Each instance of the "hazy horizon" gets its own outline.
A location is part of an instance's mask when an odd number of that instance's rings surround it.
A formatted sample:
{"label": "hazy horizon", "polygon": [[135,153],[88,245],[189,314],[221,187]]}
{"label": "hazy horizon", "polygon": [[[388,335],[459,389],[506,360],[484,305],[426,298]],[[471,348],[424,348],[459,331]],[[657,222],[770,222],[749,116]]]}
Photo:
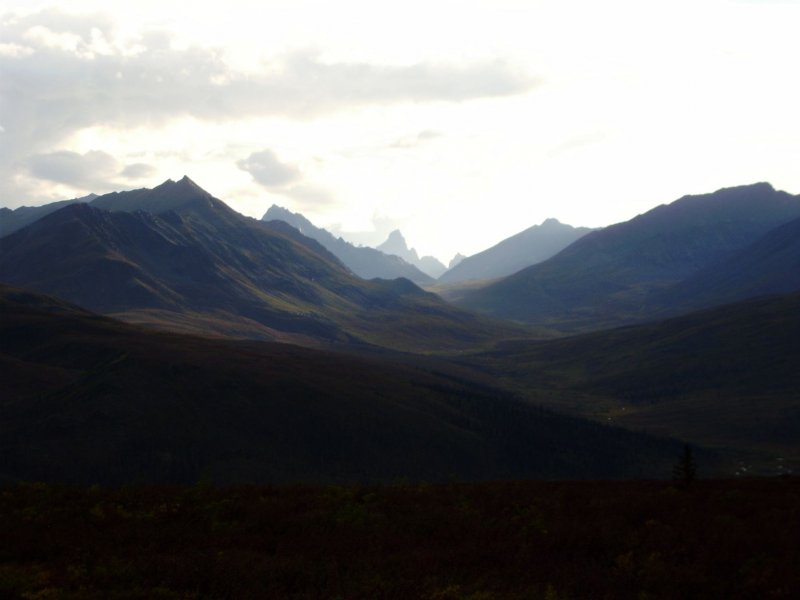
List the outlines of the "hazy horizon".
{"label": "hazy horizon", "polygon": [[257,218],[276,203],[357,244],[377,245],[396,227],[421,255],[433,255],[446,263],[457,251],[469,256],[550,217],[575,226],[598,227],[625,220],[681,196],[763,181],[791,193],[800,192],[800,122],[795,118],[800,92],[793,75],[800,45],[793,29],[800,16],[800,2],[714,0],[664,3],[498,2],[489,6],[448,2],[384,6],[361,2],[229,2],[223,16],[216,5],[145,1],[129,6],[77,0],[66,9],[51,1],[5,0],[0,11],[0,205],[12,207],[154,185],[186,175],[241,213]]}

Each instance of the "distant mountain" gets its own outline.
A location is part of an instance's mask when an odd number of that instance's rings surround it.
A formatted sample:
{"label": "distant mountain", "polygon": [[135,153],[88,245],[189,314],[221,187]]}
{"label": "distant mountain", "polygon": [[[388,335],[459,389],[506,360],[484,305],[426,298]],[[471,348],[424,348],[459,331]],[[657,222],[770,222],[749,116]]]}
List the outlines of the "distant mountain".
{"label": "distant mountain", "polygon": [[10,234],[24,227],[53,212],[71,204],[91,201],[97,197],[94,193],[84,197],[50,203],[45,205],[33,207],[22,207],[12,210],[4,207],[0,209],[0,237]]}
{"label": "distant mountain", "polygon": [[541,262],[551,257],[572,243],[590,232],[590,228],[569,226],[551,218],[546,220],[541,224],[533,226],[502,241],[486,250],[465,258],[451,268],[439,278],[439,282],[450,283],[461,281],[499,278],[512,274],[524,268]]}
{"label": "distant mountain", "polygon": [[451,260],[448,265],[448,269],[452,269],[463,261],[467,257],[459,253],[457,253]]}
{"label": "distant mountain", "polygon": [[386,241],[377,247],[377,250],[390,255],[398,256],[410,264],[412,264],[431,277],[435,279],[442,275],[448,269],[439,260],[431,256],[427,256],[419,257],[415,249],[409,248],[403,235],[399,230],[394,230],[389,235]]}
{"label": "distant mountain", "polygon": [[23,480],[115,484],[136,481],[196,482],[202,479],[220,482],[344,482],[463,479],[664,477],[679,447],[676,443],[557,415],[521,403],[505,392],[388,359],[366,358],[281,344],[204,338],[151,331],[88,313],[54,299],[0,285],[0,375],[4,392],[0,408],[0,482]]}
{"label": "distant mountain", "polygon": [[733,256],[773,228],[800,217],[800,197],[774,190],[767,182],[720,190],[712,194],[684,197],[668,205],[662,205],[629,221],[589,233],[545,262],[532,266],[491,285],[465,293],[458,304],[505,318],[559,326],[564,330],[601,327],[644,319],[650,316],[647,298],[658,290],[677,283]]}
{"label": "distant mountain", "polygon": [[373,248],[365,247],[357,247],[341,238],[336,237],[325,229],[316,227],[301,214],[292,212],[276,205],[272,205],[261,219],[263,221],[283,221],[294,227],[304,235],[317,241],[357,275],[365,279],[379,278],[386,279],[394,279],[400,277],[404,277],[418,284],[431,283],[434,279],[397,256],[386,254]]}
{"label": "distant mountain", "polygon": [[97,312],[117,315],[126,320],[193,332],[296,341],[300,343],[369,343],[407,349],[440,349],[485,343],[514,329],[455,308],[405,279],[365,281],[355,276],[319,244],[283,222],[263,223],[240,215],[186,178],[177,182],[169,181],[151,190],[138,190],[101,196],[89,204],[71,204],[0,240],[0,281],[55,295]]}

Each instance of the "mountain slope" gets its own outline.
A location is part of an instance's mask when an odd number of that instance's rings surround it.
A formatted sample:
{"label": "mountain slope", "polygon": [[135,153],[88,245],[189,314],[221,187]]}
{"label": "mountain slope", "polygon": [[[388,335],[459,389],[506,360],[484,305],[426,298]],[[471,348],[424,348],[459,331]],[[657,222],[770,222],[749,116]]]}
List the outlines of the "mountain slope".
{"label": "mountain slope", "polygon": [[[363,280],[353,275],[331,253],[283,222],[264,223],[243,217],[185,178],[179,182],[168,181],[155,189],[105,195],[90,204],[72,204],[0,240],[0,281],[56,295],[88,308],[135,322],[166,326],[188,331],[270,339],[289,339],[303,343],[365,342],[405,349],[443,349],[484,343],[519,331],[454,308],[406,280]],[[125,212],[141,205],[154,212]]]}
{"label": "mountain slope", "polygon": [[399,230],[394,230],[389,235],[385,241],[376,249],[388,255],[398,256],[408,263],[416,267],[429,276],[435,279],[444,273],[447,269],[439,260],[431,256],[427,256],[419,257],[415,249],[409,248],[403,235]]}
{"label": "mountain slope", "polygon": [[633,219],[586,235],[547,261],[527,268],[501,281],[465,294],[459,304],[498,316],[538,323],[559,323],[565,328],[596,328],[648,317],[645,308],[646,296],[655,289],[676,283],[735,254],[773,228],[800,216],[800,197],[776,191],[767,183],[720,190],[712,194],[684,197],[668,205],[663,205]]}
{"label": "mountain slope", "polygon": [[769,451],[800,462],[800,344],[800,292],[787,295],[756,299],[700,311],[667,320],[543,342],[510,342],[472,359],[482,370],[548,406],[651,432],[679,437],[708,446],[733,449],[739,452]]}
{"label": "mountain slope", "polygon": [[284,208],[272,205],[264,215],[261,220],[267,222],[276,220],[285,222],[293,226],[304,235],[317,241],[357,275],[365,279],[379,278],[386,279],[394,279],[400,277],[404,277],[418,284],[432,283],[433,279],[415,267],[397,256],[386,254],[373,248],[365,247],[357,247],[341,238],[337,238],[326,230],[315,226],[302,215],[298,213],[293,213]]}
{"label": "mountain slope", "polygon": [[527,407],[506,393],[410,366],[281,344],[213,339],[150,331],[104,318],[32,293],[0,286],[0,375],[5,389],[0,405],[0,481],[45,480],[116,484],[134,481],[194,482],[204,478],[222,482],[348,481],[391,481],[403,477],[417,479],[592,478],[665,475],[678,449],[677,444]]}
{"label": "mountain slope", "polygon": [[800,290],[800,219],[796,219],[770,231],[735,255],[698,273],[655,296],[650,302],[666,309],[673,307],[702,307],[734,302],[752,297],[793,292]]}
{"label": "mountain slope", "polygon": [[551,257],[591,231],[589,228],[575,227],[561,223],[555,219],[547,219],[542,224],[533,226],[508,238],[485,250],[462,260],[442,275],[438,280],[442,284],[469,280],[492,279],[507,276],[524,268],[541,262]]}

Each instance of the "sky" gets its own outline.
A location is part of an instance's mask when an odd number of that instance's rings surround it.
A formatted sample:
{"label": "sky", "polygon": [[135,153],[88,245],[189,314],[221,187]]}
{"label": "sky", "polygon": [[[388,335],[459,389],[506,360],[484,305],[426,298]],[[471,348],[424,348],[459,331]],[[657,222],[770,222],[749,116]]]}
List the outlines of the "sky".
{"label": "sky", "polygon": [[681,196],[761,181],[800,194],[800,34],[800,0],[477,1],[229,0],[225,2],[0,0],[0,205],[12,208],[97,193],[151,186],[186,175],[243,214],[259,218],[271,204],[279,204],[356,243],[376,246],[396,227],[418,251],[448,262],[456,252],[470,255],[551,216],[575,226],[602,226],[625,220]]}

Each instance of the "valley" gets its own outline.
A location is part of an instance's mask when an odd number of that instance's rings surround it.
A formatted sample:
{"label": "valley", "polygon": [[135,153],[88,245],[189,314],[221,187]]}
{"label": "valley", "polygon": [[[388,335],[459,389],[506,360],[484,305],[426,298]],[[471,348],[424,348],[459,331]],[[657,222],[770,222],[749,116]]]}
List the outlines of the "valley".
{"label": "valley", "polygon": [[[220,482],[387,481],[397,477],[436,479],[666,477],[681,442],[693,444],[707,476],[790,473],[800,468],[797,337],[800,331],[795,265],[799,257],[794,233],[800,200],[763,183],[685,198],[624,223],[588,233],[550,221],[496,247],[507,250],[569,233],[577,238],[555,255],[487,285],[478,280],[423,282],[464,307],[459,308],[405,278],[365,280],[348,267],[346,260],[371,260],[373,269],[415,268],[401,258],[338,240],[299,215],[273,207],[261,222],[241,216],[186,177],[160,186],[67,202],[0,239],[0,279],[13,286],[3,288],[3,369],[6,383],[4,479],[12,481],[28,472],[50,480],[57,472],[74,481],[194,481],[206,476]],[[501,297],[497,306],[526,305],[525,314],[494,309],[480,315],[478,298]],[[454,270],[471,266],[467,257]],[[181,414],[192,415],[185,429]]]}

